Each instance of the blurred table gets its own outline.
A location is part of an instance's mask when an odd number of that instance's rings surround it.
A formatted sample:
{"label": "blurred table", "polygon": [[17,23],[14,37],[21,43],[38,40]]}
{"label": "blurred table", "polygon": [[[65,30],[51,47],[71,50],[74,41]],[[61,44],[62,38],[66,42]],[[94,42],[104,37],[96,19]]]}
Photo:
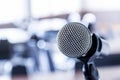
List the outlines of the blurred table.
{"label": "blurred table", "polygon": [[[74,76],[74,72],[62,72],[60,73],[45,74],[40,74],[42,75],[38,74],[34,74],[34,75],[30,77],[30,80],[85,80],[82,73],[81,72],[75,75]],[[101,80],[120,80],[120,66],[113,66],[111,67],[104,67],[98,68],[100,79]]]}
{"label": "blurred table", "polygon": [[99,70],[100,78],[100,80],[120,80],[120,66],[113,66],[109,67],[105,67],[104,69],[104,67],[102,68],[97,69]]}
{"label": "blurred table", "polygon": [[[34,74],[27,76],[29,77],[21,76],[17,77],[19,76],[17,76],[11,79],[9,78],[11,77],[7,77],[3,76],[5,77],[0,76],[0,80],[85,80],[83,76],[82,72],[78,73],[79,74],[74,75],[74,72],[69,72],[71,71],[67,72],[63,72],[49,73],[43,73],[45,74],[39,73],[32,73]],[[113,66],[111,67],[104,67],[98,68],[100,79],[101,80],[120,80],[120,66]]]}

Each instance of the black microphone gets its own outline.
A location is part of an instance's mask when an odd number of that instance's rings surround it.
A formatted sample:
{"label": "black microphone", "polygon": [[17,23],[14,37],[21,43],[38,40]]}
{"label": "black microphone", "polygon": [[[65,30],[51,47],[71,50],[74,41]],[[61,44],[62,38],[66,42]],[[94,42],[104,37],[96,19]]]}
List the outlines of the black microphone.
{"label": "black microphone", "polygon": [[94,59],[102,53],[104,54],[108,54],[109,52],[109,46],[107,42],[101,38],[96,35],[95,33],[91,33],[89,29],[84,25],[80,23],[74,22],[70,22],[72,23],[69,23],[63,26],[61,30],[58,32],[57,37],[57,41],[58,47],[63,54],[69,57],[74,58],[79,58],[83,57],[84,60],[86,58],[89,59],[92,57],[92,59]]}

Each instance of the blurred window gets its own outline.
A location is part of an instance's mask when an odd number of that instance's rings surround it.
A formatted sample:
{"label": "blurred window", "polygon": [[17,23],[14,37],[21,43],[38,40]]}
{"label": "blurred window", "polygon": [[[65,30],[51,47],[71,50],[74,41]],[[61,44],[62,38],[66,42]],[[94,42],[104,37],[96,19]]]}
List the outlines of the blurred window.
{"label": "blurred window", "polygon": [[84,0],[86,1],[83,0],[85,9],[95,11],[115,11],[120,10],[120,4],[119,6],[120,0]]}
{"label": "blurred window", "polygon": [[55,15],[66,13],[77,11],[80,11],[81,1],[82,0],[31,0],[31,7],[32,15],[35,17],[42,17],[46,16]]}
{"label": "blurred window", "polygon": [[2,23],[6,23],[13,22],[14,21],[23,19],[26,15],[27,10],[25,9],[27,9],[26,6],[26,0],[0,0],[0,25]]}

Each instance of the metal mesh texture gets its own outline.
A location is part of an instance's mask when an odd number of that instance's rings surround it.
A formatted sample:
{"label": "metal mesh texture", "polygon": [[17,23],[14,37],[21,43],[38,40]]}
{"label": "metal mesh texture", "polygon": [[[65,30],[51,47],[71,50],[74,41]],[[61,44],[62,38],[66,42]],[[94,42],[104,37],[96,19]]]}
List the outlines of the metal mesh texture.
{"label": "metal mesh texture", "polygon": [[57,41],[58,47],[62,53],[69,57],[73,57],[74,58],[79,57],[86,54],[87,52],[90,48],[92,44],[92,39],[91,34],[88,28],[83,25],[83,24],[75,22],[70,22],[72,23],[69,23],[64,26],[63,27],[58,33],[57,37]]}

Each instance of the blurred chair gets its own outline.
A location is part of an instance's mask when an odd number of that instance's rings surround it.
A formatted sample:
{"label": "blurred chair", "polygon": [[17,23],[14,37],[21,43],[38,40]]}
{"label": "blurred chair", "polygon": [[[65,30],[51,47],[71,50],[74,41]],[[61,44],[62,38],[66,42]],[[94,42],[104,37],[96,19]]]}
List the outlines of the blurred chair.
{"label": "blurred chair", "polygon": [[35,45],[34,41],[30,41],[32,40],[29,41],[24,43],[14,44],[13,48],[14,46],[14,51],[13,49],[14,53],[13,51],[14,55],[14,58],[13,56],[12,61],[13,65],[22,65],[26,66],[30,73],[34,72],[35,71],[39,71],[39,63],[38,56],[39,58],[38,54],[39,56],[38,51],[36,47],[36,43]]}
{"label": "blurred chair", "polygon": [[10,44],[7,39],[3,40],[1,38],[0,43],[0,60],[9,60],[11,57],[11,51],[13,51],[9,48],[11,48]]}
{"label": "blurred chair", "polygon": [[7,39],[0,39],[0,74],[6,74],[10,72],[11,68],[11,64],[10,60],[12,56],[12,47],[10,43],[9,43]]}
{"label": "blurred chair", "polygon": [[96,20],[96,16],[92,13],[88,13],[84,14],[84,15],[82,19],[82,23],[93,33],[93,32],[97,32]]}
{"label": "blurred chair", "polygon": [[48,30],[50,31],[46,31],[44,37],[45,42],[47,43],[46,46],[46,52],[49,63],[50,71],[53,71],[51,72],[55,71],[55,65],[53,59],[53,55],[52,48],[53,48],[51,44],[55,43],[56,41],[55,42],[56,36],[58,32],[57,30]]}
{"label": "blurred chair", "polygon": [[15,65],[17,66],[13,66],[11,73],[11,79],[14,80],[28,80],[28,75],[27,68],[25,66],[21,65]]}
{"label": "blurred chair", "polygon": [[68,20],[67,18],[68,22],[80,22],[81,20],[81,16],[79,12],[72,12],[74,13],[70,13],[68,16]]}
{"label": "blurred chair", "polygon": [[40,67],[39,56],[39,50],[37,46],[37,41],[38,43],[39,38],[36,37],[36,39],[35,39],[35,35],[33,40],[33,37],[31,37],[31,39],[27,42],[26,47],[27,45],[27,50],[26,48],[27,53],[34,61],[34,71],[40,71]]}
{"label": "blurred chair", "polygon": [[22,65],[15,65],[17,66],[13,66],[11,73],[11,75],[12,77],[17,76],[27,76],[28,75],[26,67]]}
{"label": "blurred chair", "polygon": [[53,71],[64,71],[71,70],[69,71],[73,70],[74,65],[74,61],[73,60],[69,58],[64,55],[61,55],[61,54],[58,49],[57,47],[56,40],[57,35],[58,31],[59,30],[48,30],[47,32],[46,30],[44,37],[46,44],[46,51],[49,62],[50,70]]}

